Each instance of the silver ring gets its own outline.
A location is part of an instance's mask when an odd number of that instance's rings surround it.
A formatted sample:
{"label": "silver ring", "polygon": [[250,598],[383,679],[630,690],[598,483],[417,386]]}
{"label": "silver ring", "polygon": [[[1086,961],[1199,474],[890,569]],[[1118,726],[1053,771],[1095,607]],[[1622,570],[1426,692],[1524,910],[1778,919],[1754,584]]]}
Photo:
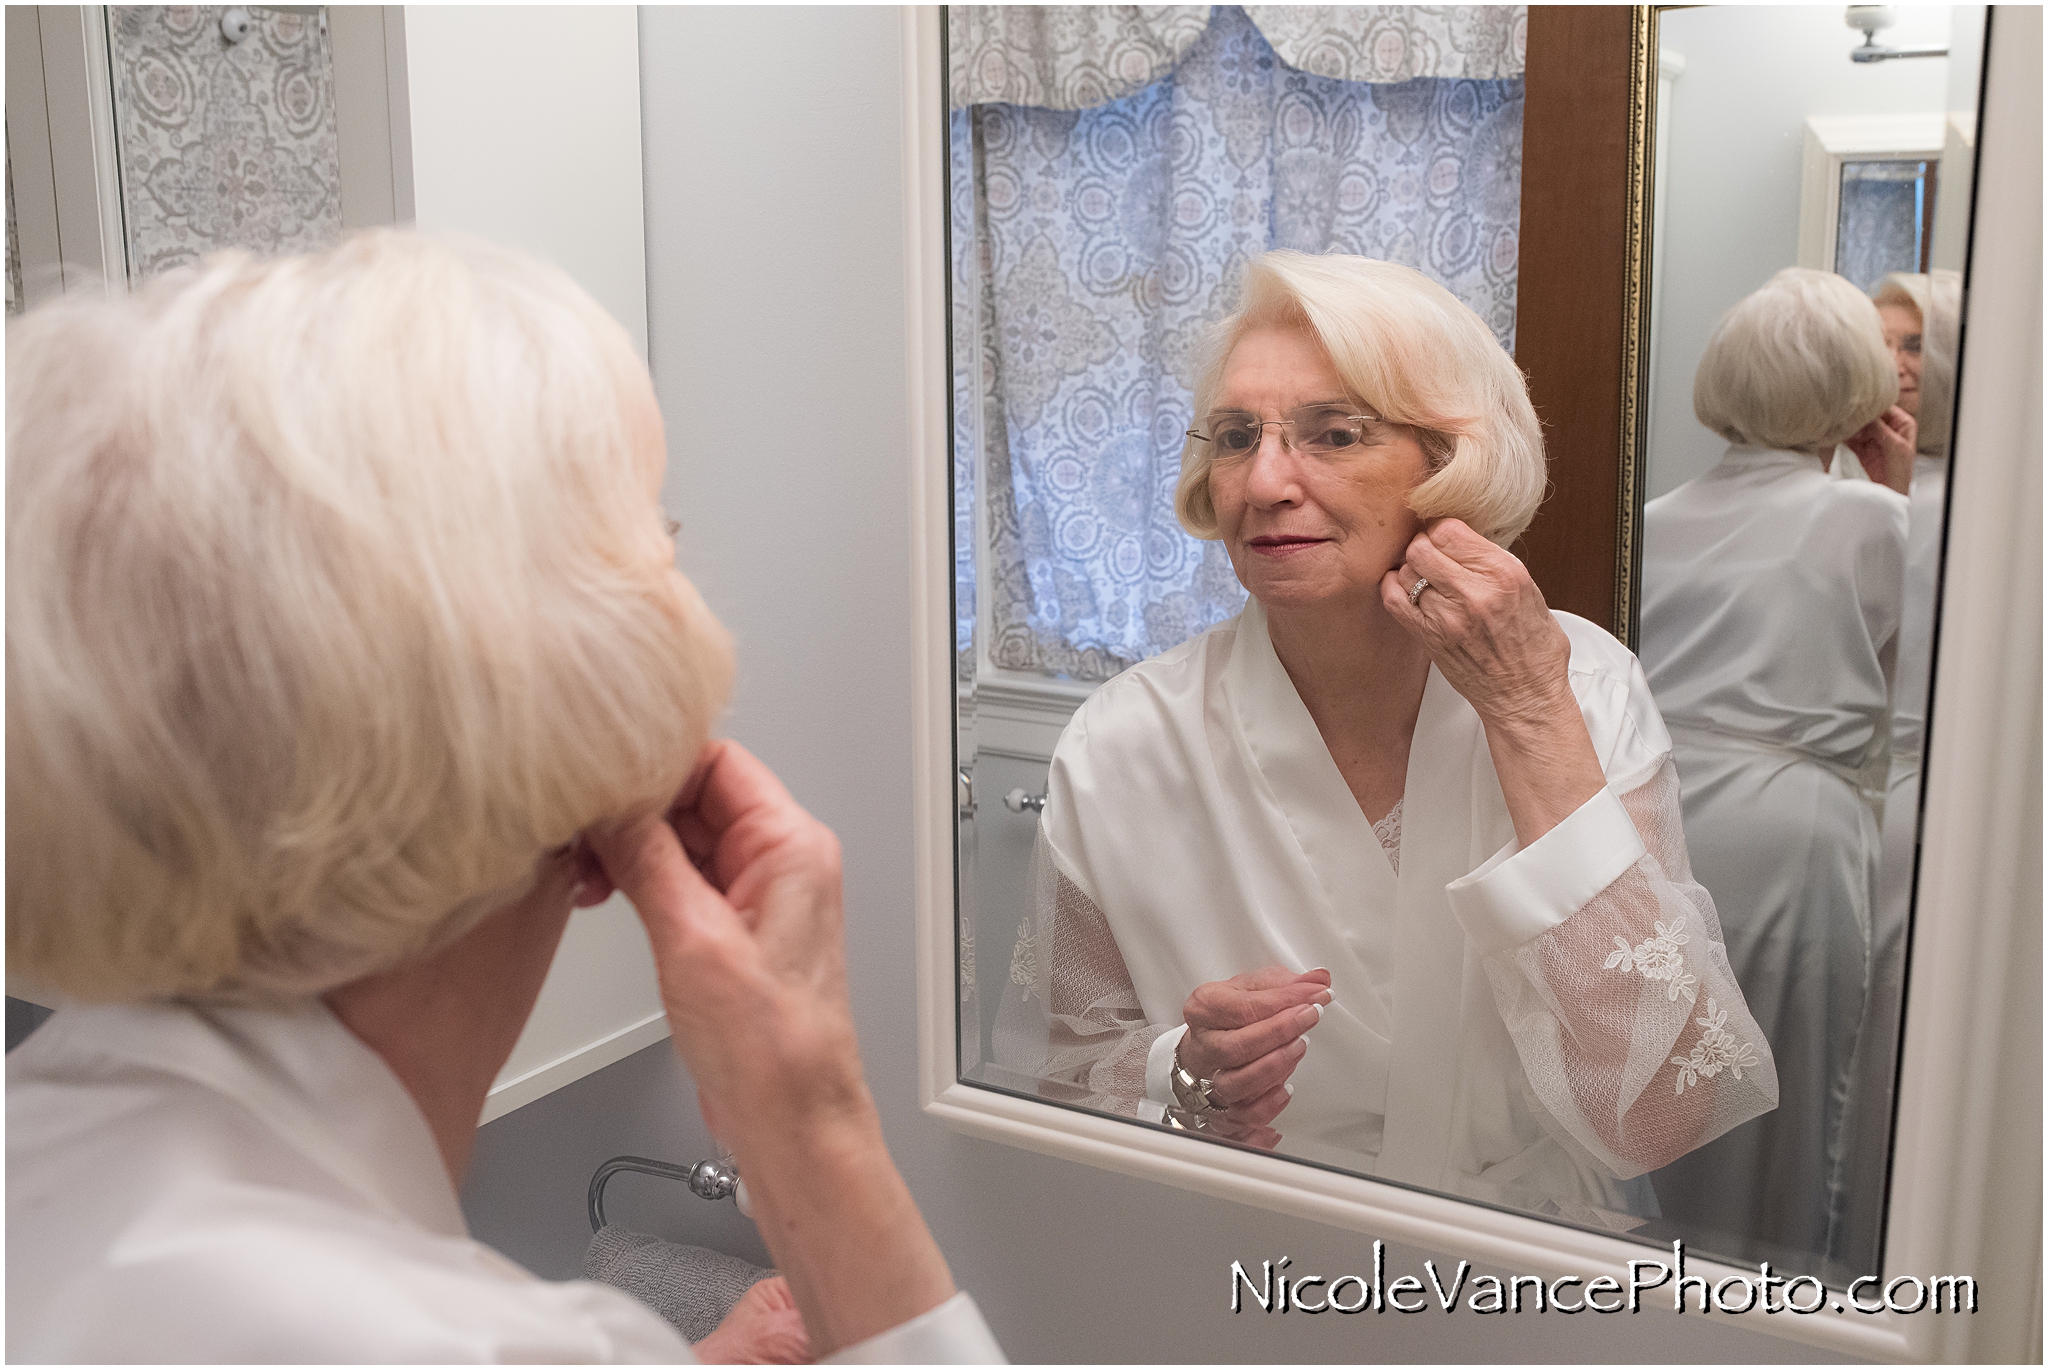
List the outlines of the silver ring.
{"label": "silver ring", "polygon": [[1429,588],[1429,583],[1426,578],[1419,578],[1416,583],[1408,593],[1408,600],[1412,608],[1416,607],[1422,593]]}

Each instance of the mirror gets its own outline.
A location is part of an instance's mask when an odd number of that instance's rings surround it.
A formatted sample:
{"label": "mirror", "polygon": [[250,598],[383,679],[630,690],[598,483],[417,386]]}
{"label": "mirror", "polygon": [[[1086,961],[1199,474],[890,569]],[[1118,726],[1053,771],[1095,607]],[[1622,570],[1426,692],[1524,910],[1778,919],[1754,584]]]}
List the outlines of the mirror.
{"label": "mirror", "polygon": [[[1984,10],[1905,7],[1868,42],[1835,9],[1737,8],[1635,13],[1608,50],[1561,40],[1564,10],[1096,6],[948,10],[957,823],[958,1056],[962,1082],[1657,1243],[1841,1281],[1879,1266],[1941,521],[1945,426],[1953,388],[1960,259],[1967,224]],[[1191,535],[1175,510],[1184,457],[1218,406],[1196,413],[1206,339],[1237,305],[1250,261],[1273,247],[1380,258],[1414,268],[1463,306],[1470,373],[1512,356],[1537,388],[1559,499],[1579,499],[1554,436],[1571,411],[1619,414],[1617,498],[1544,506],[1534,527],[1623,527],[1611,621],[1570,624],[1576,700],[1608,786],[1524,840],[1485,726],[1438,670],[1402,685],[1414,723],[1401,766],[1338,762],[1316,652],[1245,547]],[[1857,488],[1854,455],[1803,456],[1828,493],[1880,510],[1890,568],[1871,678],[1832,677],[1826,715],[1853,719],[1853,757],[1812,761],[1842,791],[1836,811],[1728,803],[1762,835],[1717,828],[1714,795],[1744,795],[1693,744],[1728,727],[1689,703],[1687,655],[1666,643],[1712,584],[1765,603],[1794,643],[1844,636],[1802,593],[1818,565],[1712,557],[1673,534],[1685,486],[1717,468],[1730,444],[1693,417],[1691,383],[1721,317],[1785,266],[1842,272],[1893,378],[1904,371],[1866,294],[1896,272],[1921,278],[1918,451],[1891,455],[1896,491]],[[1625,92],[1624,195],[1641,248],[1612,308],[1615,373],[1546,392],[1557,327],[1530,328],[1545,352],[1515,351],[1525,304],[1583,295],[1569,253],[1531,254],[1519,231],[1546,192],[1522,174],[1574,133],[1533,96],[1545,76]],[[1350,368],[1330,378],[1336,393],[1241,404],[1257,420],[1294,422],[1273,452],[1330,460],[1305,431],[1393,451],[1401,436]],[[1235,1029],[1282,1043],[1202,1082],[1181,1053]],[[1723,648],[1703,672],[1739,694],[1778,667]],[[1841,907],[1809,930],[1801,860],[1837,877]],[[1792,771],[1788,724],[1765,719],[1750,751]],[[1605,633],[1641,614],[1644,679]],[[1415,481],[1450,458],[1416,438]],[[1275,363],[1305,375],[1328,350]]]}
{"label": "mirror", "polygon": [[[1903,7],[1864,20],[1889,23],[1843,61],[1834,11],[1689,9],[1662,14],[1659,45],[1673,74],[1659,136],[1662,174],[1639,654],[1675,745],[1693,873],[1716,896],[1733,969],[1775,1055],[1780,1105],[1653,1176],[1665,1222],[1711,1250],[1845,1279],[1879,1268],[1943,524],[1985,10]],[[1888,419],[1913,437],[1833,450],[1833,434],[1755,431],[1733,445],[1697,414],[1730,422],[1715,384],[1729,343],[1784,300],[1811,299],[1784,316],[1807,318],[1825,297],[1812,281],[1756,296],[1783,267],[1817,268],[1845,305],[1873,298],[1899,392]],[[1851,393],[1847,375],[1794,398],[1797,382],[1783,372],[1757,398],[1790,405],[1804,424]],[[1834,330],[1850,346],[1871,324],[1866,307]],[[1711,622],[1744,638],[1707,647]],[[1796,165],[1801,194],[1782,194]]]}

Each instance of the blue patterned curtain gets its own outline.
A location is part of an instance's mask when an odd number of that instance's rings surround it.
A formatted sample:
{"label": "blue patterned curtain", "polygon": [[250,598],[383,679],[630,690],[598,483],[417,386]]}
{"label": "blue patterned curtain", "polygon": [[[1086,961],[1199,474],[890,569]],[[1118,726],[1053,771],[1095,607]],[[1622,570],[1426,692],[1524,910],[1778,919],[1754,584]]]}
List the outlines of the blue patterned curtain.
{"label": "blue patterned curtain", "polygon": [[[1188,537],[1177,525],[1171,507],[1199,340],[1231,310],[1244,262],[1273,247],[1374,256],[1413,265],[1448,286],[1512,349],[1520,188],[1521,80],[1419,78],[1386,85],[1318,76],[1286,66],[1242,9],[1220,6],[1168,76],[1119,99],[1078,111],[982,102],[951,115],[959,650],[972,653],[979,591],[991,663],[1003,668],[1097,682],[1236,613],[1244,597],[1221,546]],[[984,484],[990,565],[974,565],[976,477]],[[1376,34],[1371,51],[1384,61],[1390,43]]]}

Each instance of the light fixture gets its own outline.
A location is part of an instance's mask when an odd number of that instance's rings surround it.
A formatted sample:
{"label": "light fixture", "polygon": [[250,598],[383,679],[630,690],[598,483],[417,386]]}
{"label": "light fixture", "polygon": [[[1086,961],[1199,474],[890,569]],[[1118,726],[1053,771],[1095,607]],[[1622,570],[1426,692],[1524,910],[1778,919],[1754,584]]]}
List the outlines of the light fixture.
{"label": "light fixture", "polygon": [[1886,47],[1876,43],[1876,34],[1896,24],[1898,16],[1897,7],[1888,5],[1851,5],[1846,7],[1845,20],[1848,27],[1861,31],[1865,35],[1863,44],[1851,50],[1850,59],[1857,64],[1868,64],[1903,58],[1947,57],[1949,50],[1946,46]]}

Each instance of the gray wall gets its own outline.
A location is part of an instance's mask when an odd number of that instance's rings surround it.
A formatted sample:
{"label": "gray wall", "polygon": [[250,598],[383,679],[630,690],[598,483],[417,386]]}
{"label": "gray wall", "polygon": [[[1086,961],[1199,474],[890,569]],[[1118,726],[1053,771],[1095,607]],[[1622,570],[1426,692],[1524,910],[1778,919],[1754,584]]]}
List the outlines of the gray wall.
{"label": "gray wall", "polygon": [[[1782,1360],[1804,1350],[1705,1318],[1444,1315],[1317,1317],[1228,1313],[1228,1264],[1292,1256],[1294,1270],[1370,1271],[1371,1239],[953,1134],[917,1110],[912,911],[910,652],[899,21],[895,8],[692,7],[641,12],[651,360],[671,434],[667,505],[683,522],[684,565],[739,639],[740,684],[726,730],[762,756],[844,841],[852,993],[870,1076],[894,1153],[963,1286],[973,1292],[1011,1357],[1020,1361]],[[486,1127],[465,1205],[478,1234],[547,1275],[572,1271],[585,1238],[581,1196],[595,1162],[616,1151],[694,1160],[705,1144],[684,1074],[655,1047]],[[655,1180],[616,1202],[619,1218],[715,1246],[711,1220],[651,1195]],[[1419,1273],[1423,1252],[1394,1248],[1389,1269]]]}

